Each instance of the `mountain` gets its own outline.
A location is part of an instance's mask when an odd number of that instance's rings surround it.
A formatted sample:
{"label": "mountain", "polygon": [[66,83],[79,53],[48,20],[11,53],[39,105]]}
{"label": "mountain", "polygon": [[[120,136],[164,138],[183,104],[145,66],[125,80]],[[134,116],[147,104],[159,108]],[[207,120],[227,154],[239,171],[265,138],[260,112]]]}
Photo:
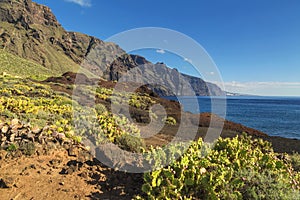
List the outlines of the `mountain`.
{"label": "mountain", "polygon": [[163,96],[175,96],[173,95],[192,96],[196,95],[199,96],[217,96],[224,95],[224,93],[217,85],[210,83],[206,82],[200,78],[195,77],[180,73],[177,69],[172,69],[168,67],[163,63],[158,63],[154,64],[148,61],[144,58],[140,56],[136,55],[126,55],[121,56],[114,60],[109,69],[104,75],[106,79],[114,81],[124,81],[141,82],[150,83],[151,89],[155,91],[158,95]]}
{"label": "mountain", "polygon": [[[67,71],[75,71],[79,69],[80,65],[91,49],[95,46],[100,46],[104,54],[108,56],[117,52],[124,52],[117,45],[110,43],[106,43],[96,38],[81,33],[71,32],[67,32],[59,23],[54,15],[48,7],[35,3],[30,0],[0,0],[0,48],[18,56],[35,62],[51,70],[57,74],[60,74]],[[106,62],[104,58],[102,62]]]}
{"label": "mountain", "polygon": [[[0,70],[5,69],[14,74],[35,77],[37,72],[42,77],[58,76],[68,71],[76,72],[79,71],[91,76],[95,75],[110,81],[119,80],[124,74],[137,72],[143,75],[144,79],[157,83],[149,85],[161,96],[170,95],[184,95],[187,90],[185,84],[188,83],[195,92],[196,95],[223,95],[223,91],[218,86],[206,82],[199,78],[182,74],[175,69],[169,68],[162,63],[153,64],[142,57],[137,55],[129,55],[117,45],[113,43],[105,42],[97,38],[80,33],[67,31],[63,28],[49,8],[43,5],[40,5],[30,0],[0,0],[0,55],[14,57],[14,60],[23,61],[25,58],[28,62],[22,66],[16,64],[14,70],[10,70],[10,65],[3,64]],[[29,61],[32,65],[27,65]],[[147,67],[141,67],[147,65]]]}
{"label": "mountain", "polygon": [[53,71],[35,62],[22,58],[3,50],[0,50],[0,72],[5,73],[7,73],[23,77],[29,77],[33,79],[39,80],[43,80],[47,77],[56,75]]}

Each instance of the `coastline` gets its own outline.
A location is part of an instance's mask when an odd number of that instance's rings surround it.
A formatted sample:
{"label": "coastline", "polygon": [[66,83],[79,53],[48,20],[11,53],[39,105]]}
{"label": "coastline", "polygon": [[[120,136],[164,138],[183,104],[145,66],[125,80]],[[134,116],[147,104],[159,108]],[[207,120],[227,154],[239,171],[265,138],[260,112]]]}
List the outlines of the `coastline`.
{"label": "coastline", "polygon": [[[196,97],[163,97],[172,100],[178,100],[183,106],[183,110],[197,114],[198,113],[214,113],[230,121],[247,126],[265,133],[271,136],[276,136],[293,139],[300,139],[300,125],[299,121],[300,113],[300,97],[288,97],[280,96],[282,97],[260,96],[245,96],[223,97],[218,97],[198,96]],[[196,104],[198,99],[199,109],[196,109],[195,102]],[[213,104],[211,100],[214,100],[214,112],[211,108]],[[226,114],[224,114],[224,106],[226,110]]]}

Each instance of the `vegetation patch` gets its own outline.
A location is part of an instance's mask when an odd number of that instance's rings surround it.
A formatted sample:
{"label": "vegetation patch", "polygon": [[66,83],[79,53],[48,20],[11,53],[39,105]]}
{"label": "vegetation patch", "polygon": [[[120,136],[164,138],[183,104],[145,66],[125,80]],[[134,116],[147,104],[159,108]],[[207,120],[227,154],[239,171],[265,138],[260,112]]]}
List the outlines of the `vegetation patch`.
{"label": "vegetation patch", "polygon": [[[162,168],[156,171],[150,172],[144,175],[145,184],[143,185],[142,189],[145,194],[143,198],[148,199],[300,199],[299,186],[300,176],[299,172],[294,170],[290,162],[286,159],[279,159],[272,149],[269,143],[258,139],[243,136],[230,139],[219,139],[216,143],[213,149],[209,150],[201,139],[193,143],[183,155],[177,160],[167,167]],[[180,153],[180,148],[175,148],[173,152],[164,155],[161,150],[151,150],[158,155],[158,159],[165,159],[174,155],[178,150]],[[137,197],[137,199],[142,199],[142,197]]]}
{"label": "vegetation patch", "polygon": [[[71,139],[76,142],[80,142],[85,138],[91,139],[96,145],[107,142],[112,142],[119,145],[122,148],[135,151],[140,151],[140,147],[144,147],[144,143],[141,138],[139,129],[134,125],[124,116],[118,116],[108,112],[105,106],[101,104],[97,104],[93,107],[89,107],[82,105],[75,101],[68,95],[64,93],[59,93],[52,90],[49,86],[41,84],[25,79],[9,76],[2,76],[0,79],[5,80],[0,83],[0,116],[10,123],[10,121],[16,118],[24,123],[28,123],[33,127],[38,127],[47,130],[46,135],[50,136],[59,134],[66,138]],[[83,91],[87,94],[94,95],[92,88],[87,87]],[[24,149],[30,154],[29,146]],[[14,150],[12,145],[9,150]]]}

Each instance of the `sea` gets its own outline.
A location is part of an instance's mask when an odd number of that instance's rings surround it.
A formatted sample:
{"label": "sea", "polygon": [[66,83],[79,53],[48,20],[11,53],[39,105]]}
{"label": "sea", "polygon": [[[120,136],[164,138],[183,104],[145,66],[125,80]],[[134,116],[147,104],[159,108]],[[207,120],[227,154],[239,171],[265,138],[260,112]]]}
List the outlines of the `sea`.
{"label": "sea", "polygon": [[218,97],[202,97],[165,97],[168,99],[179,101],[183,107],[184,111],[195,113],[210,112],[214,113],[227,119],[227,120],[242,124],[249,127],[259,130],[271,136],[279,136],[287,138],[300,139],[300,97],[273,97],[251,96],[240,96]]}

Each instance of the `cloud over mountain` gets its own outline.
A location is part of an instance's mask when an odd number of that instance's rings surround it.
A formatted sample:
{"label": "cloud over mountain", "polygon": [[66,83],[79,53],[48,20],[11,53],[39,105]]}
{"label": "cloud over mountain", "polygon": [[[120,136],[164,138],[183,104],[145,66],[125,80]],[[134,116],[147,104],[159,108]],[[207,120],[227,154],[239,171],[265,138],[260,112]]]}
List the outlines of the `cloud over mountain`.
{"label": "cloud over mountain", "polygon": [[83,7],[90,7],[91,5],[91,0],[65,0],[65,1],[74,3],[79,5]]}

